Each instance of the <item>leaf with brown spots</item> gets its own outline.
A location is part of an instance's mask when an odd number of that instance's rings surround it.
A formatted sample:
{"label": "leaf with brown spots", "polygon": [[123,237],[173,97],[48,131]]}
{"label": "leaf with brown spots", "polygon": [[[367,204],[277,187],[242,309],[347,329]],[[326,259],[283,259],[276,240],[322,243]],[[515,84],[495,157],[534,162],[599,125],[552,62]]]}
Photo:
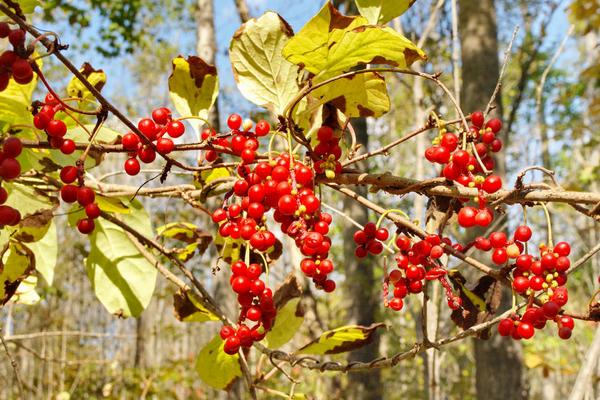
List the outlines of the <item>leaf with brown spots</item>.
{"label": "leaf with brown spots", "polygon": [[309,102],[311,111],[314,111],[323,104],[327,103],[331,104],[343,113],[349,118],[356,117],[379,117],[389,111],[390,105],[385,79],[379,74],[372,72],[358,74],[345,78],[336,80],[326,85],[316,89],[310,94],[317,102]]}
{"label": "leaf with brown spots", "polygon": [[[187,59],[181,56],[177,56],[172,62],[173,70],[168,80],[170,96],[175,108],[180,115],[185,117],[190,116],[196,116],[206,119],[209,111],[216,99],[219,86],[217,72],[215,66],[207,63],[199,57],[190,55]],[[202,121],[192,119],[188,121],[198,132]]]}
{"label": "leaf with brown spots", "polygon": [[355,325],[346,326],[328,331],[322,333],[320,337],[312,341],[298,350],[297,353],[302,354],[313,354],[317,355],[330,354],[336,354],[351,351],[370,343],[373,339],[377,329],[384,327],[385,325],[381,323],[377,323],[368,327]]}
{"label": "leaf with brown spots", "polygon": [[[106,83],[106,73],[101,69],[97,70],[93,68],[91,64],[85,62],[79,70],[86,79],[96,90],[101,91]],[[70,97],[74,97],[82,99],[94,99],[93,94],[83,84],[80,79],[74,76],[69,83],[67,87],[67,92]]]}
{"label": "leaf with brown spots", "polygon": [[193,297],[189,292],[180,289],[173,295],[174,301],[174,310],[175,316],[179,321],[188,322],[206,322],[219,320],[219,318]]}

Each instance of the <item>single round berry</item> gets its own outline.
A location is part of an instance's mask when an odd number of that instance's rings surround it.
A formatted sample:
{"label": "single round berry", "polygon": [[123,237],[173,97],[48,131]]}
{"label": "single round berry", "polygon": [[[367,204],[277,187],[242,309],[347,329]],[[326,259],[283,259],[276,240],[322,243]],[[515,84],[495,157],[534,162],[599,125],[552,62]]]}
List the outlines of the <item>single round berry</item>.
{"label": "single round berry", "polygon": [[20,175],[21,167],[19,162],[13,158],[5,158],[0,164],[0,176],[6,180],[11,180],[16,178]]}
{"label": "single round berry", "polygon": [[84,207],[94,202],[95,198],[95,194],[93,190],[92,189],[88,187],[83,186],[78,189],[77,194],[77,200],[80,205]]}
{"label": "single round berry", "polygon": [[239,338],[236,336],[232,335],[225,340],[224,345],[224,351],[226,354],[233,355],[237,353],[239,351],[241,343]]}
{"label": "single round berry", "polygon": [[92,232],[95,228],[95,224],[93,220],[88,218],[78,220],[77,227],[80,233],[84,234],[88,234]]}
{"label": "single round berry", "polygon": [[161,107],[163,108],[159,108],[152,111],[152,119],[158,124],[163,125],[167,123],[171,118],[171,111],[167,108]]}
{"label": "single round berry", "polygon": [[70,139],[64,139],[60,147],[60,152],[66,155],[72,154],[76,149],[76,145],[74,141]]}
{"label": "single round berry", "polygon": [[62,138],[66,133],[67,131],[67,127],[64,121],[60,120],[57,120],[53,119],[48,122],[45,129],[48,135],[54,137]]}
{"label": "single round berry", "polygon": [[474,226],[476,223],[476,216],[478,212],[474,207],[467,206],[460,209],[458,216],[458,221],[459,225],[466,228]]}
{"label": "single round berry", "polygon": [[20,155],[23,147],[21,140],[15,137],[9,137],[4,141],[3,145],[3,149],[4,156],[11,158],[15,158]]}
{"label": "single round berry", "polygon": [[185,127],[183,123],[180,121],[171,121],[167,126],[167,134],[173,138],[175,138],[179,137],[183,135],[185,131]]}
{"label": "single round berry", "polygon": [[157,147],[156,145],[157,151],[161,154],[167,154],[173,151],[174,147],[175,147],[174,143],[171,139],[167,138],[159,138],[157,142]]}
{"label": "single round berry", "polygon": [[61,169],[60,175],[61,181],[65,183],[66,184],[74,183],[78,176],[78,172],[77,167],[73,166],[66,166]]}
{"label": "single round berry", "polygon": [[227,120],[227,124],[230,129],[235,130],[239,130],[242,124],[242,119],[240,115],[236,114],[231,114]]}
{"label": "single round berry", "polygon": [[483,127],[484,121],[484,117],[485,119],[483,112],[479,111],[475,111],[470,115],[471,123],[475,126],[479,128]]}
{"label": "single round berry", "polygon": [[138,144],[139,146],[140,141],[139,137],[135,134],[131,132],[130,132],[126,134],[125,134],[122,139],[122,144],[124,149],[134,151],[138,149]]}
{"label": "single round berry", "polygon": [[92,203],[85,206],[85,212],[89,219],[95,219],[99,217],[101,211],[97,203]]}
{"label": "single round berry", "polygon": [[519,241],[522,242],[526,242],[530,239],[532,235],[532,229],[525,225],[520,225],[515,231],[514,235],[514,239]]}
{"label": "single round berry", "polygon": [[68,203],[73,203],[77,200],[77,196],[78,190],[77,186],[76,186],[69,184],[65,185],[61,188],[60,193],[62,200]]}
{"label": "single round berry", "polygon": [[255,134],[260,137],[265,136],[269,133],[271,128],[269,123],[268,122],[264,120],[260,120],[256,125],[255,130]]}

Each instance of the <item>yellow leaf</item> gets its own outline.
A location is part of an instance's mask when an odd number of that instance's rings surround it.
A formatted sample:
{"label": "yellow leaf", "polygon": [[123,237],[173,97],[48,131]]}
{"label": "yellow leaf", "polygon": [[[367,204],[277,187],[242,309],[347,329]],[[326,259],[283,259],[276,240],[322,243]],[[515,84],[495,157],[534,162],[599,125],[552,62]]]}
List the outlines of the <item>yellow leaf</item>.
{"label": "yellow leaf", "polygon": [[374,324],[368,327],[355,325],[341,327],[336,329],[324,332],[321,336],[298,350],[297,353],[302,354],[313,354],[317,355],[330,354],[336,354],[353,350],[361,347],[371,342],[377,329],[386,326],[380,323]]}

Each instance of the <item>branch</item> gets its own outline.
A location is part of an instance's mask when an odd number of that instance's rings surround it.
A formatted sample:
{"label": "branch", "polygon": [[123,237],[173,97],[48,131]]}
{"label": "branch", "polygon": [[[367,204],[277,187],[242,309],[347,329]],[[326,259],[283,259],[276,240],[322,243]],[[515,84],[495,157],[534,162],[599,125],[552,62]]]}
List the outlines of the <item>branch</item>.
{"label": "branch", "polygon": [[251,19],[250,13],[247,4],[245,0],[235,0],[235,4],[241,21],[244,23]]}
{"label": "branch", "polygon": [[18,385],[19,393],[19,397],[23,400],[23,386],[19,371],[18,370],[18,365],[16,361],[12,356],[5,341],[4,337],[2,333],[2,327],[0,327],[0,340],[11,365]]}

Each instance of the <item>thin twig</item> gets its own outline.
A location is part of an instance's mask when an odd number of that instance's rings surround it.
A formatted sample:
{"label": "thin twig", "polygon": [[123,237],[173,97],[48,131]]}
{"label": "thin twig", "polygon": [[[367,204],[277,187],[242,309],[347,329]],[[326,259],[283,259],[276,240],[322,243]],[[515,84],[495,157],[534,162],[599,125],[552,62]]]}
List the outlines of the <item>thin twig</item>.
{"label": "thin twig", "polygon": [[514,29],[511,39],[504,54],[504,59],[498,79],[493,93],[485,109],[484,114],[488,115],[491,110],[494,103],[502,85],[502,81],[506,67],[508,63],[510,56],[513,44],[516,38],[516,36],[519,30],[518,24]]}
{"label": "thin twig", "polygon": [[2,343],[5,352],[9,360],[13,370],[15,378],[16,379],[19,391],[19,397],[24,400],[23,386],[22,382],[18,368],[18,365],[16,361],[12,356],[5,341],[4,336],[2,332],[3,327],[0,327],[0,340]]}

